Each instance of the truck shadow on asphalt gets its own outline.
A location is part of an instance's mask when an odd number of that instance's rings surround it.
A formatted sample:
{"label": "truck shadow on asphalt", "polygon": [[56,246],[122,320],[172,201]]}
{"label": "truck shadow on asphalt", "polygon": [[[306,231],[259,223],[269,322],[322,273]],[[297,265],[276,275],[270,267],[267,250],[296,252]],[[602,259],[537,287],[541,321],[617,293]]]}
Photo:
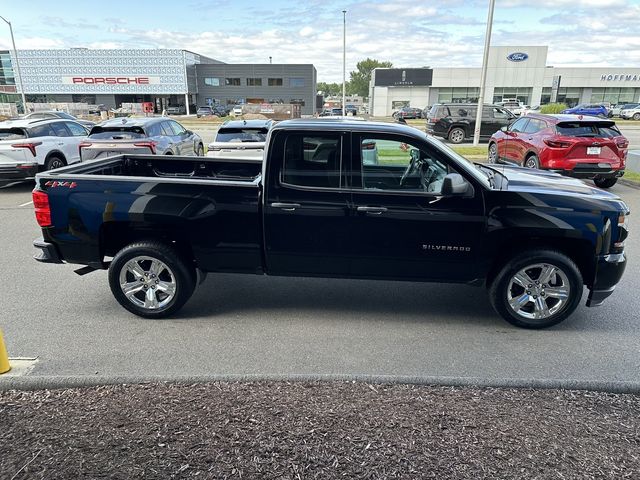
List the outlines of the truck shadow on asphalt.
{"label": "truck shadow on asphalt", "polygon": [[256,311],[279,311],[299,313],[300,317],[329,314],[336,315],[344,314],[352,318],[367,316],[377,320],[394,321],[417,320],[435,323],[466,323],[471,322],[502,327],[506,325],[490,306],[485,289],[466,285],[443,285],[428,283],[310,278],[267,277],[223,274],[210,274],[177,317],[184,319],[206,316],[220,316],[228,314]]}

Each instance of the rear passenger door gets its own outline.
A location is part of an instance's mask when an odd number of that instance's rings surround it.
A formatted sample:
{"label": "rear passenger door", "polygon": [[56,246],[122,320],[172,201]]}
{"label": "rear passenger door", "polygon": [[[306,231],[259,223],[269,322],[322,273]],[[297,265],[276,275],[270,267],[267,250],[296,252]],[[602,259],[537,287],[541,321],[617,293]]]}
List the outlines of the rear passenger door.
{"label": "rear passenger door", "polygon": [[63,121],[50,122],[51,127],[57,138],[56,149],[62,152],[68,165],[80,161],[78,146],[80,142],[81,138],[73,135],[70,129],[66,125],[67,122]]}
{"label": "rear passenger door", "polygon": [[264,231],[266,263],[269,273],[277,275],[343,276],[349,273],[349,202],[350,194],[344,173],[345,157],[350,136],[341,132],[300,132],[279,130],[271,134],[270,145],[264,213]]}

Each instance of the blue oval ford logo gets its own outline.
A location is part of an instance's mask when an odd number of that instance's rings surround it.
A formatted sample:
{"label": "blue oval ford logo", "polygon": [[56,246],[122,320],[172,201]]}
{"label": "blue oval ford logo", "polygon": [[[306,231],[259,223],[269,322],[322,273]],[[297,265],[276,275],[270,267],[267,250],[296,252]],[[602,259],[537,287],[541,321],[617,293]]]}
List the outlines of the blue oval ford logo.
{"label": "blue oval ford logo", "polygon": [[514,62],[520,62],[524,61],[528,59],[528,54],[521,52],[516,52],[509,54],[507,57],[508,60]]}

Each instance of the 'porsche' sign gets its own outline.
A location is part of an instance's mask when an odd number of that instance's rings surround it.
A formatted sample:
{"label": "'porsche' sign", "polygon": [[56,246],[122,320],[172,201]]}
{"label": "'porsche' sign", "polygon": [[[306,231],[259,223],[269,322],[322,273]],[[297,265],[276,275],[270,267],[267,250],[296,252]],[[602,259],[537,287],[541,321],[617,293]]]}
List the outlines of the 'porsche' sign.
{"label": "'porsche' sign", "polygon": [[160,77],[138,76],[112,76],[108,77],[98,76],[66,76],[61,78],[63,84],[99,85],[139,85],[160,84]]}

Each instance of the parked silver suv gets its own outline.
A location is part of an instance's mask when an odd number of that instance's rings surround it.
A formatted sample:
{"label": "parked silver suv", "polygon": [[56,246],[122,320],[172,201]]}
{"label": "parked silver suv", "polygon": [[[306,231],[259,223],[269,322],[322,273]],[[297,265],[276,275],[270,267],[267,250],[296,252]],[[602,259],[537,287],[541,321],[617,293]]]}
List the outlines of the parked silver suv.
{"label": "parked silver suv", "polygon": [[186,129],[180,124],[174,120],[163,117],[131,117],[127,118],[117,118],[105,121],[93,127],[86,141],[80,144],[81,160],[86,160],[111,156],[125,153],[192,156],[204,156],[204,150],[202,139],[195,133]]}

